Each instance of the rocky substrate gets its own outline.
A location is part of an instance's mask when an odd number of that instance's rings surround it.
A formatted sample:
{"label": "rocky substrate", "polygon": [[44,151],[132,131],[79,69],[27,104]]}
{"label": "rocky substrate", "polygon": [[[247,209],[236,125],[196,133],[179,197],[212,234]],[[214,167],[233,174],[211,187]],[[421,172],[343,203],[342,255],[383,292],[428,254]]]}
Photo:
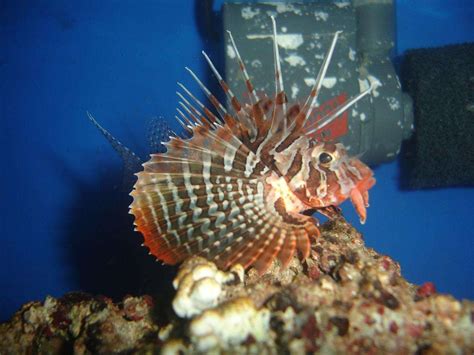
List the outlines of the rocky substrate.
{"label": "rocky substrate", "polygon": [[188,260],[181,266],[173,284],[177,291],[173,299],[169,303],[174,312],[154,306],[153,300],[150,296],[127,297],[117,304],[106,298],[77,293],[68,294],[59,299],[49,297],[43,302],[31,302],[23,306],[8,323],[0,324],[0,353],[154,353],[160,351],[164,353],[299,353],[428,354],[474,354],[474,302],[459,301],[448,295],[437,294],[432,283],[416,286],[409,283],[401,276],[398,263],[364,246],[362,236],[342,219],[323,224],[321,237],[313,244],[310,257],[301,263],[296,257],[284,271],[277,260],[265,275],[259,276],[253,269],[246,272],[238,265],[228,271],[220,271],[212,262],[196,257]]}

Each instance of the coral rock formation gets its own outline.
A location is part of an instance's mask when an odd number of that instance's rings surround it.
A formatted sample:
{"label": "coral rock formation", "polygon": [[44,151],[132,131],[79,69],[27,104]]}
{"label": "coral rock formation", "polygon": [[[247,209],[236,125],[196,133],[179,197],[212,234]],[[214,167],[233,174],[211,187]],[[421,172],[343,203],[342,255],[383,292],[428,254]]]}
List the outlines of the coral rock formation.
{"label": "coral rock formation", "polygon": [[158,327],[152,319],[153,302],[150,296],[136,297],[126,296],[118,306],[109,299],[104,297],[95,297],[82,293],[70,293],[59,299],[48,296],[44,302],[31,302],[24,305],[12,318],[9,323],[0,324],[0,354],[15,354],[35,353],[44,354],[71,353],[80,354],[103,353],[119,353],[147,346],[152,338],[157,338]]}
{"label": "coral rock formation", "polygon": [[249,270],[244,277],[243,270],[238,266],[228,272],[218,270],[214,264],[201,258],[191,258],[182,265],[174,283],[177,292],[172,304],[177,316],[169,323],[156,319],[152,317],[153,305],[149,297],[127,297],[117,306],[107,299],[73,294],[58,300],[48,297],[44,303],[33,302],[26,305],[14,315],[11,321],[0,326],[0,349],[9,349],[11,353],[32,352],[44,352],[53,353],[68,350],[80,353],[152,352],[159,350],[166,354],[206,352],[223,353],[364,353],[379,354],[388,353],[457,354],[474,352],[474,302],[459,301],[450,296],[437,293],[432,282],[417,286],[409,283],[401,276],[400,266],[389,257],[380,255],[364,245],[361,235],[341,218],[324,224],[320,238],[313,243],[310,257],[302,262],[295,258],[287,269],[282,269],[277,260],[265,275],[259,276],[255,270]]}
{"label": "coral rock formation", "polygon": [[203,310],[217,306],[218,299],[222,292],[222,287],[224,284],[238,280],[243,280],[244,274],[244,268],[240,265],[235,265],[228,273],[217,269],[216,265],[203,258],[195,257],[187,260],[183,263],[177,276],[173,282],[174,288],[178,290],[173,302],[173,308],[178,316],[188,318],[200,314]]}

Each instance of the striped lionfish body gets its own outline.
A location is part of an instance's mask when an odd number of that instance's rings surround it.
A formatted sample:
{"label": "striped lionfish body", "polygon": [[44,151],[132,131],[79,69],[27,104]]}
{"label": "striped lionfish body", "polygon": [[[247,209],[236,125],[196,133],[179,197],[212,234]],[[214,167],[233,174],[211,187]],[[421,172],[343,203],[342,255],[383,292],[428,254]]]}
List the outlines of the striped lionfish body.
{"label": "striped lionfish body", "polygon": [[181,99],[178,120],[192,137],[188,139],[173,137],[166,145],[166,153],[155,154],[145,163],[132,192],[133,200],[130,211],[135,217],[135,227],[144,235],[144,243],[157,258],[167,264],[175,264],[192,255],[199,255],[210,259],[223,268],[239,263],[246,268],[252,266],[260,273],[264,272],[275,258],[279,259],[285,268],[298,250],[301,258],[309,257],[311,239],[319,235],[317,220],[307,214],[317,211],[331,218],[338,214],[338,205],[347,199],[351,200],[363,223],[366,218],[366,208],[368,204],[368,191],[375,182],[370,169],[358,159],[349,157],[341,144],[318,142],[315,137],[331,122],[353,104],[371,92],[372,87],[343,104],[317,122],[309,120],[339,35],[335,34],[316,81],[304,105],[289,105],[283,88],[275,22],[272,17],[276,84],[275,97],[261,99],[257,96],[230,32],[228,33],[250,96],[250,104],[242,105],[226,84],[207,55],[202,53],[221,85],[230,103],[229,111],[217,100],[191,70],[187,68],[216,110],[217,114],[208,109],[183,85],[178,83],[185,94],[177,93]]}

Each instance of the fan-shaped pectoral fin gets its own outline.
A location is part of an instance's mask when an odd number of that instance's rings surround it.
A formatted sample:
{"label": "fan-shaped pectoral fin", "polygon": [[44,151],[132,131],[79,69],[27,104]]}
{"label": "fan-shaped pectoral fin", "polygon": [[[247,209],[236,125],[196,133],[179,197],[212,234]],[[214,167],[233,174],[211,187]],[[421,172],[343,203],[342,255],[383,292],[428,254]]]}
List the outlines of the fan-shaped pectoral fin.
{"label": "fan-shaped pectoral fin", "polygon": [[324,207],[321,208],[318,208],[317,211],[318,212],[330,219],[332,220],[340,217],[342,213],[342,211],[340,207],[332,205]]}
{"label": "fan-shaped pectoral fin", "polygon": [[312,239],[317,239],[320,235],[319,226],[319,222],[314,217],[294,213],[294,217],[298,219],[301,223],[301,227],[299,228],[300,236],[297,240],[297,248],[300,253],[302,259],[308,258],[310,254],[311,242]]}

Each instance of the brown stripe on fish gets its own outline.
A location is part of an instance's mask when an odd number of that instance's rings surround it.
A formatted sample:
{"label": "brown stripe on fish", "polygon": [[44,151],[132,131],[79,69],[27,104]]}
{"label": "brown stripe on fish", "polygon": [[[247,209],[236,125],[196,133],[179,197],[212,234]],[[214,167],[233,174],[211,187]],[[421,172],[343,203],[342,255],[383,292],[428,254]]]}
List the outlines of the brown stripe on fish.
{"label": "brown stripe on fish", "polygon": [[289,168],[285,175],[286,180],[289,181],[299,173],[303,167],[303,159],[302,152],[299,150],[295,155],[292,160]]}
{"label": "brown stripe on fish", "polygon": [[277,94],[275,98],[275,104],[277,105],[281,105],[288,102],[287,96],[286,96],[285,92],[281,92]]}
{"label": "brown stripe on fish", "polygon": [[302,136],[301,127],[302,129],[302,117],[305,115],[301,112],[299,112],[296,116],[294,120],[288,125],[290,127],[287,135],[282,141],[275,145],[275,151],[277,152],[281,152],[288,148],[289,146],[295,142],[298,138]]}
{"label": "brown stripe on fish", "polygon": [[190,73],[193,78],[204,92],[213,105],[216,109],[221,117],[222,119],[227,113],[227,111],[223,106],[210,91],[202,82],[192,70],[187,67],[184,68]]}
{"label": "brown stripe on fish", "polygon": [[241,111],[241,105],[227,84],[223,79],[219,72],[216,68],[207,54],[203,51],[202,52],[202,53],[209,65],[212,71],[216,77],[219,83],[227,97],[232,104],[232,106],[234,110],[237,114]]}
{"label": "brown stripe on fish", "polygon": [[[246,87],[247,89],[250,93],[254,92],[254,88],[251,82],[249,81],[251,80],[245,80]],[[242,70],[242,65],[241,68]]]}
{"label": "brown stripe on fish", "polygon": [[261,238],[259,243],[249,252],[245,253],[238,261],[248,266],[252,265],[259,273],[267,269],[271,262],[279,251],[283,243],[282,234],[277,228],[273,227],[270,231],[270,233],[265,233],[265,238]]}
{"label": "brown stripe on fish", "polygon": [[268,245],[270,235],[278,231],[275,225],[275,221],[269,221],[257,229],[254,225],[247,227],[249,232],[249,237],[240,239],[238,237],[235,241],[239,243],[236,247],[229,251],[229,255],[227,258],[226,267],[240,262],[245,268],[250,266],[263,252],[265,248],[265,245]]}
{"label": "brown stripe on fish", "polygon": [[284,268],[286,268],[293,257],[295,252],[296,246],[296,236],[294,233],[290,233],[290,234],[286,236],[283,246],[278,255],[279,260],[281,261],[283,269]]}
{"label": "brown stripe on fish", "polygon": [[[220,225],[222,221],[218,219],[223,215],[219,213],[219,209],[217,205],[215,210],[211,212],[211,206],[215,201],[209,203],[209,191],[207,195],[198,197],[199,201],[202,198],[207,200],[207,205],[202,205],[198,203],[195,205],[203,207],[198,220],[193,219],[191,225],[186,225],[184,229],[175,228],[180,235],[187,231],[188,238],[184,238],[185,241],[189,241],[191,237],[195,237],[194,231],[197,231],[201,233],[206,232],[210,229]],[[239,184],[239,178],[232,182],[230,178],[228,181],[234,183],[231,185],[227,184],[227,193],[229,193],[233,190],[237,192],[236,183]],[[236,203],[241,203],[245,202],[245,195],[241,188],[237,188],[240,192],[236,195],[239,197]],[[186,246],[191,252],[195,252],[195,248],[199,245],[199,239],[197,244],[188,242]],[[173,233],[173,230],[169,229],[167,233]],[[250,193],[254,194],[255,192],[250,188]],[[205,226],[205,230],[203,230],[203,226]],[[200,240],[202,244],[204,240]],[[237,212],[240,212],[239,207]],[[184,250],[182,247],[180,251]],[[233,218],[235,218],[235,212]],[[192,217],[195,217],[194,213]]]}
{"label": "brown stripe on fish", "polygon": [[275,159],[275,165],[283,175],[287,175],[288,171],[289,170],[296,155],[297,154],[303,154],[303,152],[306,152],[310,144],[309,140],[304,136],[302,136],[297,139],[285,150],[279,153],[275,152],[275,148],[269,152]]}
{"label": "brown stripe on fish", "polygon": [[265,236],[267,230],[275,225],[276,219],[274,215],[267,213],[266,214],[262,208],[261,213],[257,211],[249,215],[247,211],[247,217],[242,219],[246,222],[240,225],[247,234],[247,237],[241,234],[237,234],[233,245],[228,246],[215,258],[225,265],[231,265],[236,258],[240,258],[245,253],[243,252],[252,249],[255,243],[256,243]]}
{"label": "brown stripe on fish", "polygon": [[265,249],[263,253],[258,257],[258,259],[253,262],[253,265],[258,272],[262,273],[270,267],[271,263],[280,252],[285,242],[288,237],[286,231],[277,231],[277,234]]}
{"label": "brown stripe on fish", "polygon": [[326,171],[317,164],[309,164],[308,168],[308,175],[306,180],[306,184],[307,188],[314,192],[310,193],[315,197],[322,197],[326,196],[327,192],[327,175]]}
{"label": "brown stripe on fish", "polygon": [[296,104],[293,104],[289,109],[287,113],[287,118],[288,122],[292,122],[299,113],[301,109],[300,110],[300,106],[297,102]]}

